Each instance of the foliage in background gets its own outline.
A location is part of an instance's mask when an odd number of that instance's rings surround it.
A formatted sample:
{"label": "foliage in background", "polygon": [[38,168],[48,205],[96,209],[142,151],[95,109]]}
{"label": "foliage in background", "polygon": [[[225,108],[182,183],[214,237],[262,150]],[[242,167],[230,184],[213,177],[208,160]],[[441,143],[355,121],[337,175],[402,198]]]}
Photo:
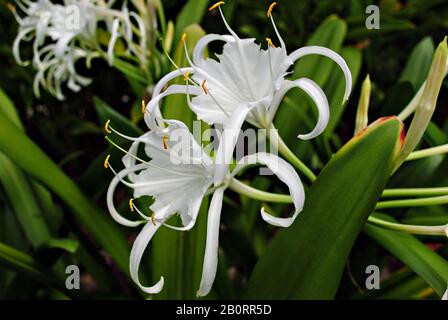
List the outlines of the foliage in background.
{"label": "foliage in background", "polygon": [[[135,136],[142,134],[140,100],[150,98],[151,86],[139,70],[125,63],[111,69],[105,61],[94,60],[90,70],[82,70],[94,81],[79,93],[66,92],[66,101],[60,102],[44,91],[40,100],[34,97],[31,90],[34,73],[31,67],[24,68],[15,64],[10,48],[18,28],[4,2],[0,0],[0,136],[0,298],[140,298],[141,294],[128,278],[128,251],[135,234],[113,224],[105,207],[104,194],[111,177],[102,170],[104,157],[111,152],[111,159],[121,159],[120,151],[110,147],[104,139],[103,125],[108,118],[120,132]],[[331,122],[322,136],[311,142],[299,142],[295,136],[312,128],[314,116],[311,102],[298,92],[293,92],[284,99],[275,123],[285,141],[315,173],[325,166],[338,169],[337,160],[328,161],[353,135],[362,80],[369,74],[371,83],[369,119],[400,113],[426,80],[435,49],[448,31],[448,3],[439,0],[379,1],[381,13],[381,30],[365,29],[365,7],[374,1],[299,1],[280,1],[276,14],[276,22],[287,46],[322,45],[339,52],[346,60],[354,79],[353,95],[345,106],[340,105],[343,93],[343,76],[339,69],[324,58],[306,56],[294,70],[294,75],[309,77],[321,85],[328,97],[331,110]],[[448,279],[446,262],[448,249],[446,237],[413,236],[363,224],[370,208],[359,208],[359,219],[350,226],[351,230],[364,230],[358,236],[341,242],[341,256],[329,255],[327,269],[336,265],[339,273],[324,286],[325,297],[350,298],[437,298]],[[323,237],[334,227],[344,225],[344,215],[333,215],[322,226],[317,217],[304,214],[290,230],[277,237],[278,230],[264,224],[258,220],[259,202],[234,193],[227,196],[223,211],[219,261],[217,278],[210,298],[239,298],[256,293],[266,298],[291,278],[285,273],[301,271],[285,269],[273,278],[269,293],[258,290],[255,279],[274,272],[263,255],[273,246],[280,258],[290,253],[282,244],[300,241],[290,235],[305,227],[302,220],[317,226],[312,231]],[[194,298],[199,283],[204,245],[207,205],[205,200],[197,227],[190,232],[180,234],[165,229],[157,235],[142,264],[144,282],[149,283],[163,274],[167,280],[164,292],[152,298]],[[163,53],[162,43],[178,65],[185,64],[179,36],[187,31],[190,49],[202,33],[225,33],[216,13],[207,11],[208,1],[201,0],[177,1],[150,0],[155,5],[159,26],[156,37],[161,39],[151,60],[151,78],[154,82],[174,67]],[[390,179],[386,188],[446,187],[448,183],[448,158],[442,155],[406,162]],[[267,1],[229,0],[222,9],[236,31],[263,44],[265,37],[275,37],[266,15]],[[447,205],[384,209],[379,216],[409,224],[443,225],[448,222]],[[437,109],[423,137],[421,148],[448,144],[448,93],[445,79],[437,104]],[[193,116],[181,98],[174,96],[165,102],[166,116],[190,122]],[[376,263],[384,272],[380,290],[373,292],[363,290],[365,266]],[[64,288],[65,266],[70,264],[81,265],[83,291],[71,292]],[[344,194],[333,195],[334,187],[330,181],[313,186],[307,199],[319,198],[312,191],[335,196],[342,213],[349,215],[352,211],[344,211]],[[251,179],[253,187],[279,193],[283,190],[264,177],[254,178],[249,171],[243,178]],[[308,238],[291,249],[312,254],[334,250],[327,247],[313,248],[313,242]],[[370,192],[379,198],[384,182],[379,175],[375,186],[361,179],[353,187],[376,189]],[[287,212],[287,204],[265,204],[275,212]],[[123,190],[118,201],[125,212],[129,195]],[[350,172],[344,176],[347,186],[361,174]],[[284,268],[305,262],[291,255]],[[292,297],[304,297],[289,288],[281,293]],[[297,274],[292,277],[299,283],[310,274]],[[379,158],[377,146],[365,152]],[[310,199],[309,207],[324,205]],[[374,160],[368,170],[378,171]],[[384,135],[394,136],[395,132],[385,130]],[[362,147],[351,145],[354,154]],[[373,138],[365,144],[379,145]]]}

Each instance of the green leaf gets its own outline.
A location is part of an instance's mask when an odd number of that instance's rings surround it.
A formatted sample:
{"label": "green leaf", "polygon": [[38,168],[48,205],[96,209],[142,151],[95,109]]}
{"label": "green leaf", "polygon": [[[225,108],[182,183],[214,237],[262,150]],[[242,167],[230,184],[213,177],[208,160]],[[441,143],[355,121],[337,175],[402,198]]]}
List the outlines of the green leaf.
{"label": "green leaf", "polygon": [[175,28],[174,45],[178,44],[181,38],[183,32],[186,27],[192,24],[199,24],[201,21],[204,15],[207,11],[206,11],[209,1],[207,0],[188,0],[177,17],[175,24]]}
{"label": "green leaf", "polygon": [[40,264],[30,256],[9,246],[5,244],[0,242],[0,265],[9,269],[20,272],[43,284],[57,289],[61,291],[66,291],[60,282],[55,274],[49,269],[45,267]]}
{"label": "green leaf", "polygon": [[[412,235],[404,233],[389,230],[369,224],[365,224],[364,231],[386,249],[403,262],[426,281],[437,293],[441,297],[447,288],[448,280],[448,262],[435,252],[429,248]],[[385,220],[394,221],[390,216],[374,214]]]}
{"label": "green leaf", "polygon": [[0,132],[0,150],[25,172],[39,181],[63,200],[71,209],[75,217],[87,230],[91,235],[115,260],[120,267],[127,272],[128,270],[128,262],[129,246],[122,233],[112,219],[98,209],[79,189],[76,185],[41,149],[13,124],[0,114],[0,126],[2,129]]}
{"label": "green leaf", "polygon": [[259,299],[331,299],[335,296],[349,252],[367,218],[372,211],[392,171],[394,159],[401,145],[400,137],[402,130],[402,123],[393,117],[377,121],[360,134],[351,139],[330,161],[324,168],[306,196],[304,209],[291,227],[280,230],[256,265],[249,283],[248,297]]}
{"label": "green leaf", "polygon": [[434,52],[435,48],[432,39],[429,37],[424,37],[416,46],[411,53],[409,57],[405,67],[399,79],[401,82],[407,81],[411,83],[415,92],[419,91],[418,90],[425,80],[429,70]]}

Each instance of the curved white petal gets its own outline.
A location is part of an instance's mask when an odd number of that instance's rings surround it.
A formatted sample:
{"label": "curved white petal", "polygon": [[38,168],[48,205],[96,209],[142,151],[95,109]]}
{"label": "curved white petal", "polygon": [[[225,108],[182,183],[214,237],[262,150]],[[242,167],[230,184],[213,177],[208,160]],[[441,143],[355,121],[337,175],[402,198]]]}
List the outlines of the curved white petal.
{"label": "curved white petal", "polygon": [[257,162],[265,165],[282,181],[287,185],[295,207],[295,210],[292,216],[288,218],[279,218],[271,215],[262,208],[261,213],[263,219],[272,225],[280,227],[287,227],[291,225],[302,210],[305,200],[305,192],[300,178],[292,166],[284,160],[273,154],[265,153],[256,153],[258,154],[249,155],[241,159],[233,171],[231,176],[235,176],[243,167]]}
{"label": "curved white petal", "polygon": [[142,257],[147,246],[157,230],[162,224],[158,224],[154,225],[149,221],[143,228],[135,240],[130,255],[130,260],[129,265],[131,278],[138,285],[140,289],[146,293],[150,294],[154,294],[158,293],[162,290],[164,283],[164,279],[162,276],[156,284],[150,287],[143,286],[140,282],[138,272]]}
{"label": "curved white petal", "polygon": [[196,65],[200,67],[202,62],[204,61],[204,52],[207,47],[211,42],[216,41],[232,42],[236,40],[233,37],[229,35],[207,34],[200,39],[195,46],[193,53],[193,61]]}
{"label": "curved white petal", "polygon": [[190,221],[182,227],[173,226],[168,224],[164,223],[164,226],[179,231],[187,231],[191,229],[195,224],[197,219],[201,204],[203,199],[203,195],[195,199],[191,200],[188,211],[188,216],[190,217]]}
{"label": "curved white petal", "polygon": [[14,40],[13,44],[12,49],[13,56],[17,64],[21,65],[22,66],[26,66],[28,62],[22,60],[20,56],[20,42],[25,38],[27,34],[33,31],[33,28],[26,28],[22,30],[18,32],[18,34]]}
{"label": "curved white petal", "polygon": [[206,246],[203,265],[202,275],[199,289],[197,293],[198,296],[204,296],[208,294],[213,284],[216,274],[218,259],[218,249],[219,235],[220,217],[221,213],[224,189],[222,186],[214,192],[210,205],[208,215],[207,227]]}
{"label": "curved white petal", "polygon": [[144,165],[138,165],[133,167],[123,170],[117,174],[111,182],[108,189],[107,194],[107,206],[110,213],[113,219],[118,223],[125,226],[131,227],[135,227],[145,222],[141,220],[137,221],[133,221],[125,218],[119,214],[114,205],[113,200],[114,193],[117,186],[120,181],[126,176],[131,173],[135,171],[145,169]]}
{"label": "curved white petal", "polygon": [[115,44],[117,40],[119,35],[118,31],[119,25],[119,20],[117,19],[115,19],[112,24],[111,37],[109,41],[107,52],[108,60],[109,65],[113,65],[114,51]]}
{"label": "curved white petal", "polygon": [[344,103],[349,97],[351,92],[352,86],[352,79],[351,72],[347,65],[345,61],[339,54],[332,50],[324,47],[318,46],[309,46],[303,47],[298,49],[294,51],[289,55],[290,59],[294,61],[294,62],[304,56],[316,54],[325,56],[331,59],[339,65],[343,72],[345,77],[346,85],[343,101]]}
{"label": "curved white petal", "polygon": [[295,85],[300,88],[308,94],[315,103],[319,113],[318,120],[314,129],[310,133],[306,134],[298,135],[298,138],[305,140],[311,139],[321,134],[325,129],[329,121],[330,115],[330,111],[328,102],[325,94],[319,86],[313,81],[309,79],[303,78],[298,80],[294,81]]}
{"label": "curved white petal", "polygon": [[235,109],[232,114],[225,126],[222,132],[221,139],[219,142],[218,149],[216,153],[215,164],[215,169],[214,182],[215,186],[221,184],[224,180],[227,173],[229,169],[229,165],[231,162],[233,153],[240,131],[242,125],[248,114],[253,107],[243,105],[236,108]]}
{"label": "curved white petal", "polygon": [[181,68],[170,72],[160,79],[154,88],[153,93],[153,97],[154,97],[158,96],[165,86],[172,80],[180,76],[185,76],[186,73],[192,73],[194,69],[190,67],[184,67],[186,68]]}
{"label": "curved white petal", "polygon": [[[157,122],[162,121],[162,116],[160,111],[160,107],[159,105],[162,99],[169,95],[176,94],[187,94],[187,86],[185,85],[171,85],[163,92],[152,98],[147,105],[144,118],[146,123],[150,129],[155,131],[159,131],[163,130],[162,124]],[[195,87],[188,89],[189,90],[194,90],[193,94],[198,94],[199,89]]]}
{"label": "curved white petal", "polygon": [[329,121],[330,113],[329,105],[325,94],[319,86],[312,80],[306,78],[302,78],[294,81],[285,80],[281,87],[274,96],[270,107],[269,114],[270,121],[271,123],[283,98],[286,93],[293,88],[300,88],[308,94],[316,105],[318,112],[318,120],[314,129],[310,133],[299,135],[298,138],[305,140],[311,139],[322,133],[325,129]]}

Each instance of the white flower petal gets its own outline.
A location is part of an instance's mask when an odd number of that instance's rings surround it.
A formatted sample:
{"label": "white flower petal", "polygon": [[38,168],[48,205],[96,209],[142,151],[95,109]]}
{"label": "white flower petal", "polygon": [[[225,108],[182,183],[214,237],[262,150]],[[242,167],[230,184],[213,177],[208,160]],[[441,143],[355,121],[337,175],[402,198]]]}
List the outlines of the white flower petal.
{"label": "white flower petal", "polygon": [[251,107],[243,105],[236,108],[232,114],[230,118],[224,127],[218,147],[216,154],[215,163],[215,168],[214,183],[216,187],[223,182],[227,173],[229,169],[229,165],[232,159],[234,149],[240,132],[241,127],[248,114],[251,110]]}
{"label": "white flower petal", "polygon": [[289,55],[290,59],[295,62],[302,57],[308,55],[312,55],[316,54],[325,56],[331,59],[339,65],[343,72],[345,77],[346,85],[343,101],[344,103],[349,97],[351,92],[352,86],[352,79],[351,72],[343,58],[333,50],[324,47],[318,46],[306,46],[308,47],[303,47],[296,50]]}
{"label": "white flower petal", "polygon": [[118,223],[122,225],[130,227],[134,227],[146,222],[141,220],[137,221],[133,221],[125,218],[119,214],[114,205],[113,200],[114,193],[117,186],[120,181],[130,173],[135,171],[145,169],[144,165],[140,165],[126,169],[125,169],[118,173],[116,177],[112,180],[109,186],[107,193],[107,203],[108,209],[113,219]]}
{"label": "white flower petal", "polygon": [[273,154],[265,153],[256,153],[258,154],[249,155],[241,159],[232,172],[232,176],[235,176],[240,170],[246,166],[257,162],[265,165],[283,182],[287,185],[295,207],[295,210],[292,216],[288,218],[281,218],[275,217],[268,213],[262,207],[261,212],[262,218],[267,222],[275,226],[282,227],[287,227],[291,225],[302,210],[305,200],[305,195],[303,186],[299,176],[291,165],[281,158]]}
{"label": "white flower petal", "polygon": [[215,41],[234,42],[235,40],[232,36],[226,35],[211,34],[207,34],[200,39],[195,46],[193,54],[193,62],[199,67],[201,67],[201,65],[204,60],[204,52],[207,47],[211,42]]}
{"label": "white flower petal", "polygon": [[162,224],[158,223],[154,226],[151,222],[147,222],[135,240],[130,255],[130,260],[129,265],[131,278],[138,285],[140,289],[146,293],[150,294],[154,294],[159,293],[162,289],[164,284],[164,280],[163,275],[160,279],[156,284],[150,287],[146,287],[141,284],[138,273],[142,257],[147,246],[157,230]]}
{"label": "white flower petal", "polygon": [[203,265],[202,275],[199,289],[197,293],[198,296],[204,296],[208,294],[213,284],[216,274],[218,259],[219,232],[220,220],[224,189],[222,186],[214,192],[210,205],[208,215],[207,227],[206,246]]}
{"label": "white flower petal", "polygon": [[302,78],[294,81],[285,80],[281,87],[274,96],[269,112],[270,121],[272,121],[283,98],[286,93],[293,88],[300,88],[308,94],[315,103],[318,110],[318,120],[314,129],[308,134],[299,135],[298,138],[305,140],[311,139],[322,133],[325,129],[328,123],[330,115],[330,111],[327,99],[324,92],[322,90],[316,83],[309,79]]}
{"label": "white flower petal", "polygon": [[447,289],[442,297],[441,301],[442,300],[448,300],[448,287],[447,285]]}
{"label": "white flower petal", "polygon": [[312,99],[316,105],[319,114],[318,116],[318,120],[314,129],[310,133],[306,134],[299,135],[298,138],[305,140],[311,139],[321,134],[325,129],[328,123],[330,116],[330,111],[327,99],[325,94],[319,86],[313,81],[309,79],[304,78],[294,81],[295,85],[305,91]]}
{"label": "white flower petal", "polygon": [[[187,86],[183,85],[171,85],[163,92],[152,98],[151,100],[147,105],[144,117],[146,123],[151,130],[158,131],[163,131],[162,123],[158,123],[162,118],[159,105],[162,99],[169,95],[176,94],[187,94]],[[198,90],[194,92],[196,93],[200,90],[195,87],[188,89],[191,90]]]}
{"label": "white flower petal", "polygon": [[119,34],[118,32],[119,24],[120,23],[118,19],[115,19],[113,22],[112,27],[110,40],[109,41],[107,53],[109,65],[113,65],[114,54],[114,50],[115,44],[118,38]]}

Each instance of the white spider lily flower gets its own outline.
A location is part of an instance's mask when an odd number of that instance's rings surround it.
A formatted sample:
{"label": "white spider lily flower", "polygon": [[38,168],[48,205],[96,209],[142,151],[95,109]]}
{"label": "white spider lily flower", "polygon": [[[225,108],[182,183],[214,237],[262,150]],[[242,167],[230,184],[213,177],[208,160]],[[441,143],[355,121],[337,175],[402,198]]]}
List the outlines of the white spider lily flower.
{"label": "white spider lily flower", "polygon": [[[33,53],[32,64],[37,71],[34,81],[34,92],[36,96],[40,96],[39,84],[62,101],[65,97],[62,93],[61,85],[65,83],[73,91],[79,91],[81,87],[90,84],[90,79],[80,75],[76,69],[76,63],[82,59],[89,67],[91,60],[101,56],[103,50],[97,39],[97,29],[100,22],[105,22],[111,34],[107,52],[109,63],[113,64],[114,47],[118,38],[122,37],[127,48],[127,52],[138,57],[142,64],[146,63],[146,44],[147,38],[145,26],[137,13],[128,11],[125,1],[120,11],[112,8],[113,2],[107,2],[100,0],[66,0],[61,4],[55,4],[48,0],[38,0],[34,2],[27,0],[17,0],[17,5],[23,13],[23,17],[16,12],[15,7],[10,7],[19,25],[19,30],[12,47],[13,55],[17,63],[21,65],[27,65],[30,61],[24,61],[21,56],[20,49],[22,42],[32,42]],[[134,41],[135,33],[133,29],[138,30],[140,42],[136,45]],[[136,25],[130,22],[132,18]],[[121,20],[123,25],[118,25]]]}
{"label": "white spider lily flower", "polygon": [[[192,60],[185,49],[190,66],[189,72],[196,86],[188,89],[188,83],[182,90],[178,88],[176,93],[192,94],[193,98],[188,100],[190,108],[197,114],[198,118],[210,124],[226,125],[234,110],[241,107],[245,107],[251,109],[246,120],[256,126],[262,128],[270,128],[273,119],[280,103],[285,94],[292,88],[300,88],[312,98],[319,112],[319,116],[316,126],[310,133],[298,135],[299,139],[311,139],[322,133],[328,123],[330,113],[327,99],[321,88],[312,80],[305,78],[294,80],[286,79],[290,67],[300,58],[307,55],[322,55],[331,59],[339,65],[345,76],[346,85],[343,103],[347,100],[350,94],[352,85],[351,73],[345,61],[339,54],[325,47],[313,46],[299,48],[288,55],[285,45],[277,29],[272,14],[272,9],[276,3],[270,6],[268,13],[281,47],[275,48],[271,40],[267,38],[269,47],[265,50],[255,43],[255,39],[241,39],[230,27],[227,23],[220,7],[224,2],[220,1],[208,10],[218,8],[225,25],[231,35],[209,34],[200,39],[195,47]],[[217,55],[218,59],[204,58],[204,51],[212,41],[221,41],[225,43],[222,54]],[[162,79],[161,87],[165,86],[174,77],[179,76],[178,69]],[[186,50],[185,36],[183,37],[184,46]]]}
{"label": "white spider lily flower", "polygon": [[[302,210],[305,196],[301,180],[290,164],[272,154],[260,153],[244,157],[239,161],[231,174],[227,174],[220,185],[214,186],[214,172],[216,168],[216,160],[211,159],[199,145],[183,123],[175,120],[166,120],[156,116],[150,126],[151,131],[138,138],[132,138],[118,132],[107,123],[105,128],[108,133],[113,132],[133,142],[123,159],[125,168],[117,173],[105,158],[105,168],[110,168],[116,175],[111,182],[107,194],[107,205],[113,219],[120,224],[130,227],[135,227],[143,223],[145,224],[134,243],[130,255],[130,271],[132,279],[144,292],[152,294],[162,291],[164,280],[163,276],[154,286],[145,286],[139,281],[138,272],[143,254],[151,239],[161,225],[181,231],[186,231],[192,228],[196,221],[202,200],[208,194],[213,192],[208,214],[206,246],[201,283],[197,295],[203,296],[208,294],[214,281],[217,267],[220,218],[224,192],[232,178],[248,164],[259,163],[266,166],[288,186],[295,208],[291,217],[287,218],[274,217],[261,208],[261,216],[265,221],[275,226],[288,227]],[[130,220],[122,216],[116,209],[113,201],[115,190],[120,182],[133,189],[133,197],[150,196],[155,200],[149,208],[153,215],[146,215],[134,205],[133,198],[130,202],[130,208],[139,214],[141,220]],[[168,225],[168,220],[176,214],[180,215],[183,227]],[[144,145],[145,154],[152,160],[146,161],[136,156],[140,144]],[[156,113],[158,102],[150,104],[150,114]],[[231,150],[225,150],[230,154],[233,150],[233,145]]]}

